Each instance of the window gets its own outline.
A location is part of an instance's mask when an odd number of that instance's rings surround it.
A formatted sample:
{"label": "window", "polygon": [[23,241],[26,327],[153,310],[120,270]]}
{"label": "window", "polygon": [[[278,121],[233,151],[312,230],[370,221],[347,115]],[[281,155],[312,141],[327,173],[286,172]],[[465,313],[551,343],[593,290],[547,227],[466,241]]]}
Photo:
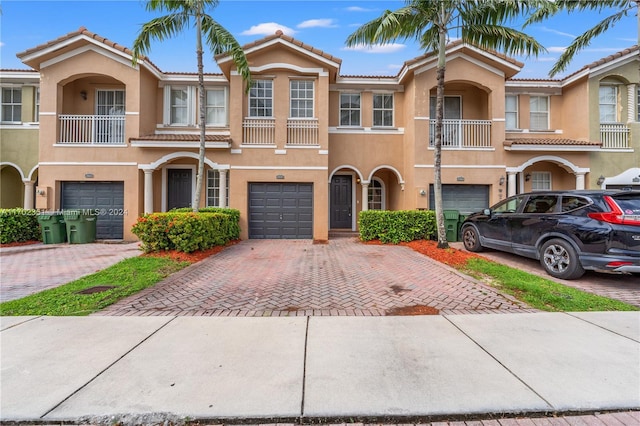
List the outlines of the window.
{"label": "window", "polygon": [[96,115],[123,115],[125,111],[125,94],[124,90],[97,90]]}
{"label": "window", "polygon": [[215,89],[207,89],[205,93],[206,113],[206,124],[208,125],[227,126],[226,100],[225,88],[217,88]]}
{"label": "window", "polygon": [[[207,207],[220,207],[220,172],[217,170],[213,170],[209,169],[207,172]],[[226,199],[225,206],[229,206],[229,173],[227,173],[226,186]]]}
{"label": "window", "polygon": [[549,130],[549,98],[546,96],[530,96],[530,130]]}
{"label": "window", "polygon": [[373,94],[373,126],[380,127],[389,127],[393,126],[393,94]]}
{"label": "window", "polygon": [[39,122],[40,99],[40,88],[35,86],[34,91],[35,89],[34,109],[34,116],[33,121],[35,122]]}
{"label": "window", "polygon": [[360,126],[360,105],[361,97],[359,93],[340,93],[340,126]]}
{"label": "window", "polygon": [[383,189],[382,183],[379,179],[375,178],[370,182],[368,189],[368,208],[371,210],[384,210]]}
{"label": "window", "polygon": [[249,93],[249,117],[273,117],[273,80],[254,80]]}
{"label": "window", "polygon": [[290,80],[290,118],[310,118],[314,117],[314,82],[310,80]]}
{"label": "window", "polygon": [[532,172],[531,177],[531,186],[532,184],[531,191],[547,190],[551,190],[551,172]]}
{"label": "window", "polygon": [[497,214],[508,213],[514,213],[517,211],[524,200],[525,196],[515,196],[517,197],[507,199],[502,202],[498,204],[493,208],[492,207],[492,212]]}
{"label": "window", "polygon": [[588,200],[581,197],[573,196],[562,196],[562,204],[561,208],[562,212],[569,212],[586,206],[590,204]]}
{"label": "window", "polygon": [[617,122],[617,86],[599,86],[599,107],[600,123]]}
{"label": "window", "polygon": [[637,102],[636,109],[637,117],[636,121],[640,122],[640,88],[638,88],[637,93]]}
{"label": "window", "polygon": [[543,195],[539,196],[534,196],[530,197],[524,209],[524,213],[534,213],[538,214],[547,213],[551,213],[555,211],[556,206],[558,202],[558,197],[551,195]]}
{"label": "window", "polygon": [[507,95],[505,101],[505,128],[508,130],[517,129],[519,128],[518,121],[518,95]]}
{"label": "window", "polygon": [[19,87],[15,88],[2,88],[2,101],[0,121],[10,123],[12,122],[17,123],[21,122],[22,105],[22,89]]}
{"label": "window", "polygon": [[172,87],[170,91],[170,124],[175,125],[188,125],[189,123],[188,116],[189,118],[189,92],[186,87],[180,88],[176,87]]}
{"label": "window", "polygon": [[[445,96],[444,101],[444,106],[443,119],[454,119],[458,120],[462,118],[461,96]],[[430,99],[430,119],[435,121],[436,117],[436,108],[437,98],[433,95]]]}

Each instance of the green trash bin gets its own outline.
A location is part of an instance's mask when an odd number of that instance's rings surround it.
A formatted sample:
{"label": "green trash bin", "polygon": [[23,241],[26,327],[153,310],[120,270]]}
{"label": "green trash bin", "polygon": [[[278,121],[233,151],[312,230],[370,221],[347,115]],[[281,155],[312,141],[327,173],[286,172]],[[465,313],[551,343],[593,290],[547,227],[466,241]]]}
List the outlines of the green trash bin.
{"label": "green trash bin", "polygon": [[457,241],[458,236],[458,232],[459,210],[443,210],[445,221],[446,235],[447,241],[452,242]]}
{"label": "green trash bin", "polygon": [[42,231],[42,240],[44,244],[57,244],[65,242],[67,236],[64,218],[62,214],[53,212],[42,212],[38,214],[37,219]]}
{"label": "green trash bin", "polygon": [[90,211],[82,210],[64,210],[64,219],[66,223],[66,229],[68,242],[72,244],[81,244],[94,242],[96,238],[96,226],[97,216]]}

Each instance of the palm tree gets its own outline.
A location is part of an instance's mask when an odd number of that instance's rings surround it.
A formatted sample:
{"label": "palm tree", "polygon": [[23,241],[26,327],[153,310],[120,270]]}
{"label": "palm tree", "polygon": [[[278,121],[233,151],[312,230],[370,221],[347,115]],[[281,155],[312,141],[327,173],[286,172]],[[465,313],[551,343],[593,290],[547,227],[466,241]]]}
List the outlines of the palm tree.
{"label": "palm tree", "polygon": [[507,21],[517,17],[529,10],[536,2],[522,2],[518,0],[488,0],[480,1],[458,0],[406,0],[406,5],[394,11],[387,10],[379,17],[363,25],[348,37],[346,41],[347,46],[382,44],[390,43],[399,39],[415,39],[423,50],[436,52],[438,54],[434,156],[434,188],[438,243],[438,248],[448,248],[442,203],[441,158],[446,52],[446,45],[449,32],[453,30],[459,30],[463,42],[485,49],[501,50],[508,54],[536,55],[545,50],[536,40],[521,32],[503,25]]}
{"label": "palm tree", "polygon": [[612,9],[616,11],[611,15],[606,17],[593,27],[581,35],[575,38],[566,50],[561,55],[553,66],[549,73],[550,78],[565,70],[578,52],[590,44],[593,39],[605,32],[622,19],[635,11],[638,18],[638,43],[640,46],[640,15],[638,12],[640,9],[640,0],[557,0],[552,2],[548,1],[540,3],[540,7],[526,20],[525,26],[540,22],[547,19],[551,16],[563,11],[570,13],[588,10],[596,11],[599,13]]}
{"label": "palm tree", "polygon": [[133,64],[135,65],[141,56],[150,51],[151,43],[153,39],[160,41],[175,36],[194,24],[196,31],[196,48],[198,75],[200,146],[195,198],[192,211],[196,212],[199,208],[204,176],[205,140],[206,122],[203,55],[203,35],[210,50],[214,55],[224,53],[230,54],[238,71],[246,83],[246,91],[250,86],[250,72],[248,63],[242,48],[235,38],[222,26],[204,11],[208,8],[214,8],[219,4],[219,0],[148,0],[146,6],[147,11],[167,11],[167,15],[155,18],[143,25],[133,45]]}

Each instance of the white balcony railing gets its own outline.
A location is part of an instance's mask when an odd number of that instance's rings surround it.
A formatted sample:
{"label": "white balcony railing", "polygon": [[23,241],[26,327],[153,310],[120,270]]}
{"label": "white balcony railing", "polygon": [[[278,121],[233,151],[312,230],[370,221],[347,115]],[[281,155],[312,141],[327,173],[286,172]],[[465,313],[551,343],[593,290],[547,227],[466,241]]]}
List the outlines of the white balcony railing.
{"label": "white balcony railing", "polygon": [[318,145],[318,119],[288,119],[287,124],[287,144],[292,145],[309,146]]}
{"label": "white balcony railing", "polygon": [[621,149],[630,148],[630,129],[623,123],[600,123],[600,139],[602,143],[602,148],[613,149]]}
{"label": "white balcony railing", "polygon": [[[491,121],[487,120],[454,120],[448,119],[443,121],[443,132],[442,148],[457,148],[461,149],[480,148],[486,148],[491,147]],[[435,136],[435,120],[430,120],[430,146],[434,146]]]}
{"label": "white balcony railing", "polygon": [[254,145],[271,145],[275,144],[275,118],[245,118],[243,121],[243,144]]}
{"label": "white balcony railing", "polygon": [[60,144],[79,144],[102,145],[125,145],[125,115],[60,115],[60,136],[58,142]]}

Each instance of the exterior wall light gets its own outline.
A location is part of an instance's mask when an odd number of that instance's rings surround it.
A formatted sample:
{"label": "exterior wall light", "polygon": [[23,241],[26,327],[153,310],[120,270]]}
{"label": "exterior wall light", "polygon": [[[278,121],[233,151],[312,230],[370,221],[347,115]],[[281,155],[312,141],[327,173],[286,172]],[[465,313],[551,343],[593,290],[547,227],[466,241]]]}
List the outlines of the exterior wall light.
{"label": "exterior wall light", "polygon": [[499,185],[502,185],[500,186],[504,185],[505,181],[505,177],[503,176],[501,176],[499,180]]}
{"label": "exterior wall light", "polygon": [[598,186],[600,186],[604,183],[605,179],[605,178],[602,174],[597,180],[597,182],[596,182]]}

